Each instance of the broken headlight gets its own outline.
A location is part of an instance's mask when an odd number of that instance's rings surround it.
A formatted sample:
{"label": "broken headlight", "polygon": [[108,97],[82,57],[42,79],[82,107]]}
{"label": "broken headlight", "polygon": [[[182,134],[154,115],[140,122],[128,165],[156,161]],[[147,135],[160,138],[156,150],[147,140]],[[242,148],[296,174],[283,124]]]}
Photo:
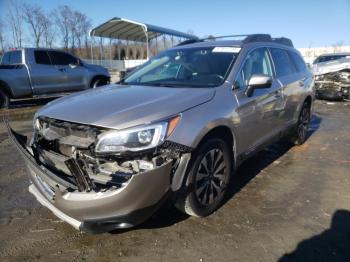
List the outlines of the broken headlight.
{"label": "broken headlight", "polygon": [[111,131],[104,133],[99,136],[98,141],[95,148],[95,152],[100,153],[115,153],[127,151],[131,151],[135,152],[153,148],[159,145],[164,141],[166,137],[170,135],[180,120],[180,116],[177,116],[169,121],[159,123],[150,125],[117,131]]}

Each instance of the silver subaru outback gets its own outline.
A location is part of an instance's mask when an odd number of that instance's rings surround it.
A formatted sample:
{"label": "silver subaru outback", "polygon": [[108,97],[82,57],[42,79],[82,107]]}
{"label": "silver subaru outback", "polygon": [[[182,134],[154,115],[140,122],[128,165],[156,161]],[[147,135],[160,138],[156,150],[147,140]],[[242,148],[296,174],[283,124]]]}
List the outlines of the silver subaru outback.
{"label": "silver subaru outback", "polygon": [[312,75],[290,40],[286,38],[273,38],[269,35],[248,35],[240,40],[203,40],[183,43],[151,59],[120,83],[76,94],[53,101],[36,113],[33,123],[34,130],[32,137],[28,138],[15,132],[8,126],[10,135],[27,162],[30,181],[29,191],[45,206],[60,218],[78,229],[90,232],[98,232],[134,226],[148,219],[170,195],[178,209],[190,215],[201,217],[208,216],[220,206],[236,169],[245,159],[282,136],[287,136],[296,144],[302,144],[306,139],[314,95]]}

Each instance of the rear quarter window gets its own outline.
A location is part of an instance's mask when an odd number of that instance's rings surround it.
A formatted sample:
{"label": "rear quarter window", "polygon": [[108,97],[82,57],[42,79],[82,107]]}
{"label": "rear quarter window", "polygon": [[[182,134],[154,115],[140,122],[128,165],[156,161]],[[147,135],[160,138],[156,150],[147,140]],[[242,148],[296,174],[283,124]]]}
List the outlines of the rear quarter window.
{"label": "rear quarter window", "polygon": [[306,70],[307,69],[306,65],[304,61],[301,56],[294,52],[289,52],[290,56],[293,61],[299,72],[302,72]]}
{"label": "rear quarter window", "polygon": [[270,50],[274,63],[277,77],[281,77],[293,74],[297,72],[296,66],[295,66],[293,61],[291,59],[286,50],[275,48],[271,48]]}
{"label": "rear quarter window", "polygon": [[17,64],[21,64],[22,62],[22,51],[18,50],[20,51],[14,51],[6,52],[3,57],[1,63],[1,64],[6,65]]}

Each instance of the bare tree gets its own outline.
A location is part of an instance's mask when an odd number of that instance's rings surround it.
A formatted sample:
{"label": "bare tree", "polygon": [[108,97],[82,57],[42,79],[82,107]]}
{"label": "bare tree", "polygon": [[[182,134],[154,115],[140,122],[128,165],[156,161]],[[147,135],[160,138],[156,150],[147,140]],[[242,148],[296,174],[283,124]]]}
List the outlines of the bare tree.
{"label": "bare tree", "polygon": [[55,16],[56,23],[61,33],[64,47],[66,50],[68,49],[71,35],[71,19],[72,13],[71,9],[67,6],[66,5],[64,6],[60,6],[55,12]]}
{"label": "bare tree", "polygon": [[339,41],[337,42],[332,45],[333,51],[334,53],[339,52],[341,52],[343,44],[343,41]]}
{"label": "bare tree", "polygon": [[0,20],[0,44],[1,52],[4,52],[5,48],[5,34],[4,36],[5,28],[5,24],[3,23],[4,22]]}
{"label": "bare tree", "polygon": [[19,6],[19,3],[15,0],[9,0],[8,3],[7,18],[10,30],[11,30],[13,38],[13,44],[16,48],[17,47],[21,48],[23,43],[23,15]]}
{"label": "bare tree", "polygon": [[75,22],[75,26],[74,31],[76,36],[78,48],[82,48],[83,43],[84,44],[86,49],[87,47],[88,49],[88,31],[91,27],[92,26],[91,21],[86,15],[77,11],[75,11],[74,13],[76,24]]}
{"label": "bare tree", "polygon": [[37,47],[39,47],[45,28],[44,27],[44,23],[46,23],[46,19],[45,15],[43,11],[40,7],[36,5],[32,5],[25,3],[22,9],[24,21],[27,22],[33,33],[35,45]]}
{"label": "bare tree", "polygon": [[52,13],[47,13],[49,14],[45,14],[43,21],[43,45],[46,47],[52,48],[56,33],[56,29],[53,22],[50,18],[50,17],[54,17]]}

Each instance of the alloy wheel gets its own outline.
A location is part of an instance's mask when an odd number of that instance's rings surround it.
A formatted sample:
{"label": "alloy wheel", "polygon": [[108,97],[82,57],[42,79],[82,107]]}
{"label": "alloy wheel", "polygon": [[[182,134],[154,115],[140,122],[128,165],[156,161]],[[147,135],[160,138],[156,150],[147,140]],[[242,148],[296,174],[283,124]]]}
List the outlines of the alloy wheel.
{"label": "alloy wheel", "polygon": [[310,116],[309,109],[306,107],[304,107],[300,115],[299,119],[298,130],[298,134],[300,141],[304,141],[305,140],[308,129],[309,124],[310,120]]}
{"label": "alloy wheel", "polygon": [[219,149],[215,148],[206,153],[200,162],[196,176],[195,189],[195,193],[198,200],[201,205],[206,206],[210,205],[216,202],[222,195],[226,186],[227,170],[226,164],[224,158],[223,152]]}

